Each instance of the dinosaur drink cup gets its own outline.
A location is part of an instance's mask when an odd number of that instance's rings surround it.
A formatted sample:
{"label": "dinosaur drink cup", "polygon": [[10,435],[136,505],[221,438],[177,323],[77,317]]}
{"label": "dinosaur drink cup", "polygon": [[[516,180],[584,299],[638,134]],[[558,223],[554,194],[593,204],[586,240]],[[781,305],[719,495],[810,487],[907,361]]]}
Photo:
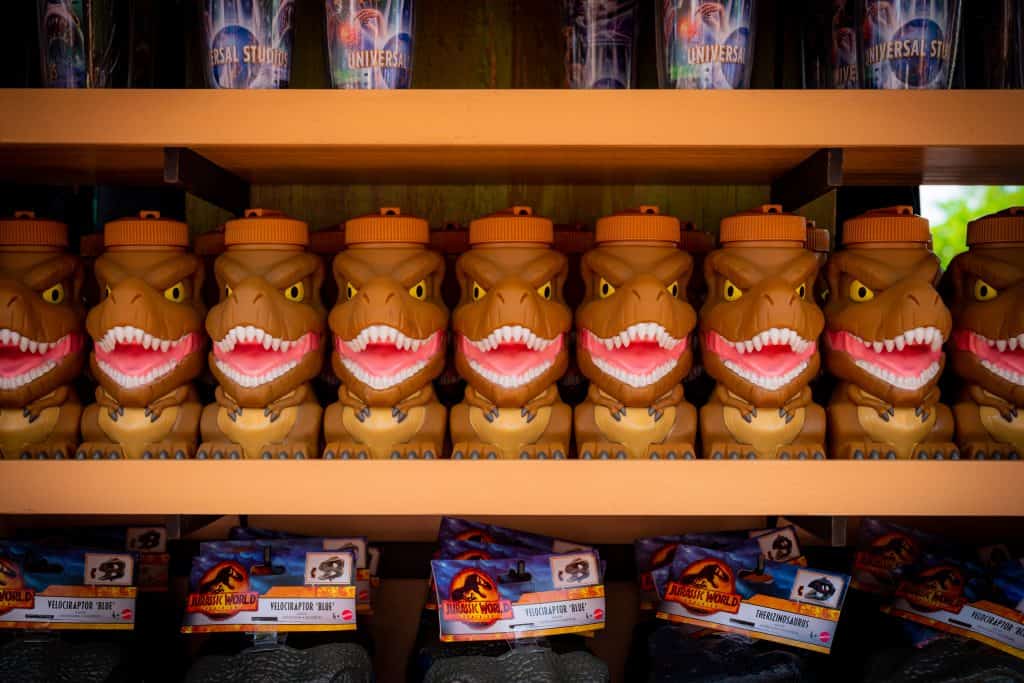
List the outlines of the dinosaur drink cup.
{"label": "dinosaur drink cup", "polygon": [[657,0],[660,37],[658,42],[659,56],[659,78],[662,88],[689,89],[733,89],[750,87],[753,59],[756,0]]}
{"label": "dinosaur drink cup", "polygon": [[946,274],[954,327],[950,352],[953,371],[965,383],[960,401],[954,406],[957,442],[964,457],[971,459],[1019,459],[1024,452],[1024,207],[1016,207],[970,222],[967,232],[969,251],[954,258]]}
{"label": "dinosaur drink cup", "polygon": [[584,459],[668,458],[691,459],[695,458],[696,410],[686,402],[681,383],[692,365],[690,335],[696,325],[696,313],[685,298],[693,263],[689,255],[679,249],[680,224],[677,219],[659,214],[658,207],[644,206],[603,218],[596,223],[595,248],[584,255],[581,271],[586,288],[585,300],[576,313],[577,362],[590,383],[588,399],[574,410],[574,425],[579,454]]}
{"label": "dinosaur drink cup", "polygon": [[703,452],[706,458],[824,459],[825,411],[813,402],[808,382],[816,376],[820,365],[817,342],[825,320],[813,298],[813,288],[819,265],[816,255],[805,248],[806,224],[804,217],[783,213],[780,206],[767,205],[723,219],[720,229],[721,248],[711,253],[704,263],[709,292],[699,320],[704,366],[717,383],[709,402],[700,411]]}
{"label": "dinosaur drink cup", "polygon": [[942,348],[951,331],[951,316],[935,288],[940,276],[939,259],[931,252],[928,220],[914,214],[911,207],[902,206],[872,211],[845,222],[842,234],[842,249],[833,253],[827,264],[828,297],[827,302],[826,360],[829,371],[838,381],[828,409],[832,457],[860,459],[960,458],[953,442],[953,418],[948,407],[939,403],[938,381],[946,360]]}
{"label": "dinosaur drink cup", "polygon": [[328,65],[333,87],[343,89],[404,89],[410,87],[412,70],[413,13],[414,7],[413,0],[324,0]]}
{"label": "dinosaur drink cup", "polygon": [[78,442],[81,405],[71,385],[81,371],[84,360],[84,309],[81,304],[83,269],[79,259],[67,252],[67,226],[59,222],[37,219],[33,213],[25,211],[0,220],[0,298],[5,304],[0,311],[0,459],[62,459],[71,456]]}
{"label": "dinosaur drink cup", "polygon": [[210,88],[253,89],[270,89],[287,88],[290,80],[295,8],[294,0],[202,0],[201,18],[207,83]]}
{"label": "dinosaur drink cup", "polygon": [[224,231],[225,252],[214,262],[221,298],[208,314],[205,326],[213,344],[208,363],[218,383],[215,403],[205,407],[202,418],[202,441],[197,458],[301,459],[317,456],[323,412],[309,383],[322,370],[325,313],[319,297],[325,269],[321,258],[307,251],[310,237],[306,223],[266,209],[247,209],[243,218],[228,221]]}
{"label": "dinosaur drink cup", "polygon": [[96,403],[85,408],[81,423],[82,439],[76,458],[106,459],[186,459],[195,451],[201,408],[193,382],[202,370],[205,341],[203,330],[204,306],[202,302],[203,265],[200,258],[189,252],[189,233],[187,224],[160,216],[159,212],[147,211],[107,223],[104,229],[105,253],[95,261],[94,270],[103,299],[90,310],[85,324],[94,344],[89,367],[97,380]]}
{"label": "dinosaur drink cup", "polygon": [[328,318],[334,339],[333,368],[342,381],[338,402],[326,408],[324,430],[327,443],[323,458],[440,458],[448,414],[438,400],[431,384],[444,368],[448,314],[440,293],[444,274],[444,259],[429,248],[430,232],[426,220],[402,215],[398,208],[382,208],[379,213],[348,220],[345,227],[346,251],[335,257],[333,269],[341,297]]}
{"label": "dinosaur drink cup", "polygon": [[462,297],[452,316],[456,347],[456,368],[469,384],[464,401],[452,408],[450,427],[454,459],[566,458],[572,421],[571,409],[559,399],[556,383],[568,366],[566,336],[572,324],[572,313],[561,297],[567,271],[567,257],[553,249],[553,225],[549,219],[534,216],[531,208],[518,206],[471,222],[469,238],[471,249],[458,259],[456,267]]}
{"label": "dinosaur drink cup", "polygon": [[860,25],[860,53],[861,87],[873,89],[945,89],[951,87],[960,23],[960,0],[858,0],[858,21]]}

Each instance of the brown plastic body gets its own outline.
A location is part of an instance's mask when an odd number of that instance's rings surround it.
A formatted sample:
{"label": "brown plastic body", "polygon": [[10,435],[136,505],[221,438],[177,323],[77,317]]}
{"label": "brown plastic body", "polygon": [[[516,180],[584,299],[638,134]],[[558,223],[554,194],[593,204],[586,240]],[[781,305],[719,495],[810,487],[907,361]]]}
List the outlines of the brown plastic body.
{"label": "brown plastic body", "polygon": [[[1024,356],[1024,242],[1002,242],[975,245],[954,259],[946,273],[954,329],[950,346],[950,360],[952,369],[964,384],[959,401],[953,406],[957,443],[965,459],[1018,459],[1024,455],[1024,383],[1018,359]],[[1016,378],[1006,371],[1015,368]]]}
{"label": "brown plastic body", "polygon": [[[205,335],[203,331],[205,308],[202,302],[203,267],[200,259],[183,248],[154,246],[126,247],[107,248],[94,266],[99,289],[104,299],[88,313],[87,329],[94,342],[89,365],[99,385],[96,391],[96,403],[84,409],[81,426],[83,442],[78,451],[78,458],[101,459],[181,459],[191,457],[196,445],[201,407],[193,382],[204,367]],[[157,350],[136,349],[136,353],[172,369],[153,381],[137,381],[137,386],[127,386],[106,371],[112,362],[97,347],[98,339],[117,344],[113,353],[118,355],[121,344],[114,341],[115,328],[131,327],[169,343],[187,338],[190,351],[180,357]],[[179,302],[169,299],[166,292],[181,287]]]}
{"label": "brown plastic body", "polygon": [[[6,383],[0,390],[0,459],[25,458],[42,459],[71,457],[78,444],[81,404],[71,385],[81,372],[84,362],[84,309],[80,303],[83,277],[82,265],[76,257],[59,248],[3,246],[0,250],[0,328],[3,334],[0,373]],[[54,344],[67,337],[66,345],[39,354],[37,343]],[[33,380],[26,376],[28,372],[46,367],[39,362],[56,363],[53,367]],[[52,302],[52,293],[58,285],[62,288],[61,302]],[[20,349],[21,338],[29,340],[37,348]],[[49,292],[51,300],[44,298]]]}
{"label": "brown plastic body", "polygon": [[[824,409],[813,402],[808,384],[821,367],[817,344],[824,323],[822,313],[813,298],[813,287],[819,266],[816,256],[798,241],[735,241],[709,254],[704,264],[708,293],[700,317],[703,365],[716,384],[708,403],[699,410],[703,457],[715,459],[805,459],[823,459],[826,423]],[[794,376],[776,388],[748,380],[726,365],[733,362],[732,352],[721,346],[721,339],[744,343],[770,331],[786,329],[799,335],[802,352],[780,343]],[[742,292],[738,299],[728,301],[729,285]],[[740,357],[756,358],[761,352],[754,347],[753,353],[745,351]]]}
{"label": "brown plastic body", "polygon": [[[213,347],[209,357],[210,369],[217,380],[216,403],[204,407],[202,418],[202,443],[196,456],[214,459],[300,459],[316,457],[320,452],[320,433],[323,412],[309,383],[322,370],[326,314],[319,297],[325,269],[321,258],[295,245],[258,244],[254,245],[230,245],[216,261],[215,272],[222,299],[207,315],[206,326]],[[289,353],[273,347],[254,351],[261,367],[279,371],[292,361],[295,365],[275,378],[262,380],[269,372],[240,381],[230,368],[241,343],[226,351],[224,346],[235,330],[252,326],[278,341],[293,344]],[[301,286],[302,293],[299,301],[289,299]]]}
{"label": "brown plastic body", "polygon": [[[572,313],[562,298],[562,290],[567,274],[567,257],[543,243],[509,243],[477,244],[457,260],[456,270],[461,289],[461,299],[452,316],[456,366],[459,373],[468,383],[466,398],[451,410],[450,428],[454,458],[563,458],[567,456],[572,422],[571,410],[559,397],[556,384],[569,365],[567,334],[571,327]],[[502,327],[516,325],[526,328],[539,337],[559,345],[546,370],[524,384],[507,389],[489,380],[473,369],[467,355],[467,339],[478,341]],[[476,301],[473,296],[474,281],[486,289],[486,295]],[[545,298],[537,291],[550,282],[550,299]]]}
{"label": "brown plastic body", "polygon": [[[581,265],[582,279],[586,288],[584,300],[576,313],[577,363],[590,382],[588,398],[574,409],[574,423],[577,451],[582,459],[610,459],[641,458],[694,459],[697,419],[695,408],[685,400],[681,382],[691,369],[693,356],[691,334],[696,323],[696,312],[686,300],[687,285],[692,273],[692,258],[669,241],[608,242],[584,254]],[[641,371],[626,373],[627,368],[615,362],[625,354],[636,354],[640,348],[650,352],[655,359],[648,371],[672,367],[654,381],[643,379]],[[605,343],[624,333],[630,338],[630,347]],[[659,326],[653,337],[648,333],[648,323]]]}
{"label": "brown plastic body", "polygon": [[[418,244],[354,244],[334,259],[333,270],[339,293],[339,302],[331,311],[329,323],[334,342],[331,364],[342,381],[338,402],[327,407],[324,418],[325,458],[354,458],[429,459],[441,457],[447,423],[447,411],[434,394],[432,383],[445,366],[446,333],[449,314],[442,297],[445,262],[440,255]],[[360,335],[375,330],[382,325],[404,335],[381,343],[392,354],[403,354],[411,360],[389,375],[359,363],[372,364],[365,356],[374,352],[361,345]],[[401,380],[399,374],[423,363],[419,370]],[[406,340],[415,340],[418,349],[409,349]]]}
{"label": "brown plastic body", "polygon": [[[940,402],[937,384],[946,360],[940,344],[950,336],[951,318],[935,287],[940,277],[940,263],[925,242],[891,242],[877,241],[850,245],[832,254],[827,265],[828,297],[826,307],[826,362],[829,371],[838,381],[828,408],[830,444],[833,457],[845,459],[947,459],[960,456],[952,441],[954,425],[951,410]],[[864,343],[886,342],[917,328],[932,328],[941,336],[933,353],[934,377],[918,386],[900,387],[859,366],[852,353],[838,348],[847,334],[857,337],[850,348],[865,356],[861,363],[876,358]],[[855,283],[863,283],[871,293],[868,301],[857,301],[861,288]],[[891,352],[883,346],[882,354]]]}

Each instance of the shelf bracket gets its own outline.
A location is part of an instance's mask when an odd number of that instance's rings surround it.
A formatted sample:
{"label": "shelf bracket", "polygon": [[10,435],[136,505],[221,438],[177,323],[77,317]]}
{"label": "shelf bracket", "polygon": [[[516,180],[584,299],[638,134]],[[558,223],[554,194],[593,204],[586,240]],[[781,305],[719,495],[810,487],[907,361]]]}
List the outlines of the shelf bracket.
{"label": "shelf bracket", "polygon": [[250,191],[249,183],[231,172],[219,166],[191,149],[182,147],[166,147],[164,151],[164,180],[165,184],[182,189],[239,216],[249,207]]}
{"label": "shelf bracket", "polygon": [[799,164],[776,178],[771,185],[771,198],[773,203],[782,205],[785,210],[794,211],[843,185],[843,150],[838,148],[825,148],[817,151]]}

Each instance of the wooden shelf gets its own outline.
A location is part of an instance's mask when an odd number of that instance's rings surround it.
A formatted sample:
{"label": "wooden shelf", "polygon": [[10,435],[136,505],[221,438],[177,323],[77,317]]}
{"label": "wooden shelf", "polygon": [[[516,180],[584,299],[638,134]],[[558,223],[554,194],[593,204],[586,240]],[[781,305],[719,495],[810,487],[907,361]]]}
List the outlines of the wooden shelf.
{"label": "wooden shelf", "polygon": [[824,147],[844,150],[843,184],[1010,184],[1024,182],[1023,91],[850,92],[846,91],[729,91],[410,90],[406,91],[0,90],[0,180],[47,183],[66,182],[161,183],[164,147],[188,147],[253,184],[349,183],[445,183],[580,182],[714,184],[766,184]]}
{"label": "wooden shelf", "polygon": [[729,516],[752,515],[1024,516],[1024,465],[1016,462],[713,462],[471,461],[367,462],[310,461],[62,462],[0,462],[0,514],[361,515],[572,516],[576,517],[639,516]]}

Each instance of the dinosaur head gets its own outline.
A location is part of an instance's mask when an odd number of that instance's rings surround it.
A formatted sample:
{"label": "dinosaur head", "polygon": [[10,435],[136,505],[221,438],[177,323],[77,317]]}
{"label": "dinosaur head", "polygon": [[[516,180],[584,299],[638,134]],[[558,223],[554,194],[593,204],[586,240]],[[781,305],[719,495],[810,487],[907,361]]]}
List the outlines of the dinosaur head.
{"label": "dinosaur head", "polygon": [[205,327],[214,345],[209,360],[210,368],[223,390],[243,408],[265,407],[318,375],[323,364],[322,343],[326,315],[320,300],[320,289],[324,276],[324,265],[319,257],[306,251],[309,239],[307,224],[274,211],[249,208],[244,218],[228,221],[225,230],[225,253],[216,259],[215,272],[221,294],[220,302],[210,310]]}
{"label": "dinosaur head", "polygon": [[67,227],[61,223],[36,219],[32,212],[19,212],[11,219],[0,219],[0,408],[22,408],[75,379],[81,371],[84,357],[84,309],[81,303],[83,271],[79,259],[67,253]]}
{"label": "dinosaur head", "polygon": [[330,313],[329,323],[336,342],[331,364],[347,389],[371,406],[392,406],[424,387],[441,373],[445,360],[445,333],[449,315],[440,294],[445,264],[441,256],[425,247],[430,241],[429,228],[425,220],[401,215],[398,209],[381,209],[380,214],[361,217],[346,222],[345,237],[348,249],[334,259],[334,274],[340,294],[338,303]]}
{"label": "dinosaur head", "polygon": [[89,311],[86,327],[94,343],[91,366],[94,375],[107,393],[121,404],[130,407],[143,407],[195,378],[202,369],[205,340],[203,329],[204,308],[201,298],[203,271],[201,260],[187,251],[189,243],[187,224],[161,217],[158,212],[143,212],[138,216],[114,221],[106,225],[104,231],[105,253],[95,262],[95,273],[103,299]]}
{"label": "dinosaur head", "polygon": [[940,263],[930,248],[929,221],[913,214],[911,207],[894,207],[869,212],[844,223],[842,242],[844,249],[833,254],[827,266],[829,296],[825,308],[827,319],[827,365],[832,374],[893,405],[917,406],[937,382],[944,366],[943,344],[950,334],[951,316],[935,288],[940,275]]}
{"label": "dinosaur head", "polygon": [[951,350],[951,362],[958,376],[1019,407],[1024,406],[1024,207],[1016,207],[969,223],[967,234],[969,251],[956,257],[947,271],[946,279],[951,288],[950,306],[954,323]]}
{"label": "dinosaur head", "polygon": [[461,288],[460,302],[453,314],[453,330],[456,336],[456,366],[460,374],[482,395],[500,407],[519,407],[554,384],[567,368],[566,334],[571,327],[572,313],[562,299],[562,289],[567,273],[567,257],[552,249],[553,226],[550,220],[534,216],[529,207],[515,208],[474,221],[470,227],[470,250],[457,259],[456,272]]}
{"label": "dinosaur head", "polygon": [[813,299],[813,286],[819,265],[815,255],[804,248],[806,236],[805,218],[781,212],[781,206],[767,205],[724,219],[720,225],[721,248],[711,253],[705,261],[705,276],[710,290],[701,312],[701,337],[703,344],[703,362],[709,374],[729,391],[758,407],[778,408],[802,390],[817,373],[820,364],[817,343],[824,324],[823,314]]}
{"label": "dinosaur head", "polygon": [[680,236],[680,225],[677,219],[659,214],[657,207],[642,207],[597,221],[595,248],[584,255],[581,270],[586,289],[585,299],[575,315],[578,334],[577,361],[588,379],[617,400],[630,407],[648,406],[681,382],[691,368],[692,358],[689,337],[696,323],[696,313],[685,298],[692,267],[692,258],[677,247]]}

